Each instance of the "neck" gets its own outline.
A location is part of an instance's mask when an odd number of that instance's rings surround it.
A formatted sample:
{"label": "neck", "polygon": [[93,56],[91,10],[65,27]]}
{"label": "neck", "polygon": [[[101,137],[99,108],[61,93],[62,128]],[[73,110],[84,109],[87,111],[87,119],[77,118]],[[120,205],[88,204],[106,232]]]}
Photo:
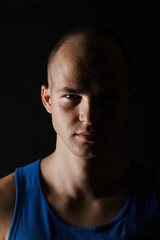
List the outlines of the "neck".
{"label": "neck", "polygon": [[50,176],[54,179],[54,183],[59,194],[64,194],[65,196],[69,196],[76,199],[80,194],[84,196],[89,196],[94,199],[100,198],[106,196],[106,194],[111,196],[123,190],[120,186],[124,186],[124,182],[126,182],[128,172],[129,164],[128,160],[124,158],[121,158],[112,152],[110,152],[100,156],[88,159],[82,158],[70,152],[67,147],[61,145],[57,143],[55,152],[51,155],[49,167],[50,171]]}

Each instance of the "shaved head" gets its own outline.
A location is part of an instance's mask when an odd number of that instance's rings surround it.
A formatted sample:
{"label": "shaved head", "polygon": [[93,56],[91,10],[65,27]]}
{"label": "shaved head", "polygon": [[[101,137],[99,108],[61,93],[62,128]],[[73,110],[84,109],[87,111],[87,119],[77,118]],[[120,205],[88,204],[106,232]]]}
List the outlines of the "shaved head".
{"label": "shaved head", "polygon": [[[91,26],[84,26],[76,28],[63,35],[53,48],[50,53],[48,60],[48,84],[50,88],[55,80],[54,77],[54,72],[58,70],[55,68],[63,68],[63,71],[68,65],[64,66],[65,60],[68,60],[68,58],[72,58],[72,64],[74,61],[74,67],[75,74],[79,74],[80,71],[85,71],[91,77],[102,77],[96,75],[97,69],[101,69],[103,73],[104,71],[111,75],[110,69],[112,69],[112,76],[108,76],[117,78],[118,75],[119,80],[125,79],[127,89],[129,89],[131,84],[132,70],[132,66],[130,57],[128,52],[126,48],[119,38],[113,33],[107,30]],[[63,59],[63,66],[60,64],[56,64],[60,62],[60,59]]]}
{"label": "shaved head", "polygon": [[[52,50],[48,60],[48,73],[49,87],[42,85],[42,97],[44,105],[49,113],[51,113],[53,126],[57,135],[57,141],[61,149],[67,149],[74,155],[81,158],[90,159],[96,158],[103,155],[109,155],[109,151],[114,155],[116,150],[118,139],[124,128],[128,114],[131,112],[133,104],[135,100],[136,92],[134,88],[128,91],[128,85],[130,77],[130,66],[127,54],[120,43],[110,34],[96,29],[92,27],[82,27],[73,30],[62,37],[57,43]],[[97,141],[90,145],[76,137],[82,132],[90,131],[97,132]]]}

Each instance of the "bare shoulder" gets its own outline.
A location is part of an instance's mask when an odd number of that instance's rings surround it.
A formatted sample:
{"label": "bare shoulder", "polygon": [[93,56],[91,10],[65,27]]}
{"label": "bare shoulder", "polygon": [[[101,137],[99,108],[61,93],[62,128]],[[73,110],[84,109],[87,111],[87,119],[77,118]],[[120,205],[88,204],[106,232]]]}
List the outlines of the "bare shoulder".
{"label": "bare shoulder", "polygon": [[7,176],[0,179],[0,229],[1,235],[4,237],[1,239],[7,239],[8,235],[11,225],[13,217],[14,212],[15,200],[16,196],[15,179],[15,173],[12,173]]}
{"label": "bare shoulder", "polygon": [[[4,200],[7,200],[7,202],[11,200],[15,197],[16,192],[15,183],[15,174],[14,172],[12,173],[7,176],[0,179],[0,194],[1,192],[0,197],[1,195],[0,199],[0,203],[2,203],[6,204]],[[1,208],[1,204],[0,206]]]}

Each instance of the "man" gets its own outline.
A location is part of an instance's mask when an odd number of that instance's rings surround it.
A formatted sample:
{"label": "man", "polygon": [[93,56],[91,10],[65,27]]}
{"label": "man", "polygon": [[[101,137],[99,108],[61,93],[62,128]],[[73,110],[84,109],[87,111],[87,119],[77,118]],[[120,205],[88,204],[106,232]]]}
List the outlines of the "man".
{"label": "man", "polygon": [[[16,171],[0,180],[0,240],[9,239],[23,240],[60,239],[115,239],[152,239],[157,236],[159,223],[158,205],[160,201],[159,196],[159,188],[160,180],[159,175],[146,167],[125,157],[120,157],[117,153],[117,146],[119,137],[123,131],[128,115],[132,111],[136,97],[136,88],[130,88],[131,68],[127,53],[120,42],[113,34],[89,26],[75,29],[63,37],[51,51],[48,64],[48,87],[43,85],[41,89],[42,102],[47,111],[51,114],[53,126],[57,134],[56,147],[55,151],[50,155]],[[156,176],[156,183],[154,186],[154,176]]]}

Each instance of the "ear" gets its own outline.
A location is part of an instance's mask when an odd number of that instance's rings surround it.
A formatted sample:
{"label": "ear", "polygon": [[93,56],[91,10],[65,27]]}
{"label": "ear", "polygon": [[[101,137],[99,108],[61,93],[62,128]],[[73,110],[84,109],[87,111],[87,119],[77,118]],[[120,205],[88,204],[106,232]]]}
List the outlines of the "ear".
{"label": "ear", "polygon": [[136,100],[137,94],[137,88],[135,87],[133,88],[130,90],[129,89],[128,98],[128,113],[132,113],[131,112],[134,106]]}
{"label": "ear", "polygon": [[50,99],[51,101],[50,96],[50,89],[44,85],[42,85],[41,88],[41,96],[42,102],[44,106],[48,113],[51,113],[51,103]]}

